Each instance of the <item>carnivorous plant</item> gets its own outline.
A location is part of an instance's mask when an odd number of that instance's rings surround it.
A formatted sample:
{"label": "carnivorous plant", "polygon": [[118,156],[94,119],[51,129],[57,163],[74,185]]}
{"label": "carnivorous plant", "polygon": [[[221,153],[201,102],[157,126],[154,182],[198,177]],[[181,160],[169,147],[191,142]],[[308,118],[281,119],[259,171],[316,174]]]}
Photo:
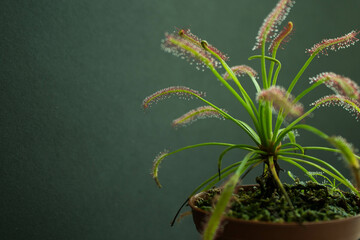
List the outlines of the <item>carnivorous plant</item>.
{"label": "carnivorous plant", "polygon": [[[315,168],[322,172],[324,176],[330,177],[346,187],[355,194],[360,195],[356,187],[360,187],[360,170],[359,161],[360,157],[355,154],[353,146],[340,136],[331,136],[316,128],[302,122],[319,107],[336,105],[343,107],[358,119],[360,112],[360,91],[358,85],[347,77],[331,72],[325,72],[311,78],[309,87],[296,96],[292,96],[292,91],[311,62],[321,55],[327,55],[331,52],[354,45],[358,40],[359,31],[353,30],[340,37],[325,39],[315,44],[305,51],[310,57],[300,69],[287,88],[277,85],[279,73],[282,66],[280,61],[276,57],[281,44],[288,41],[293,28],[293,22],[288,22],[280,32],[280,27],[295,2],[291,0],[280,0],[264,21],[258,33],[253,50],[259,50],[260,54],[252,56],[248,59],[260,62],[261,73],[259,77],[255,70],[245,65],[227,66],[228,56],[222,53],[211,44],[191,33],[189,29],[178,29],[172,33],[166,33],[161,45],[164,51],[189,61],[199,69],[210,70],[215,76],[249,115],[252,123],[246,123],[234,117],[224,109],[205,99],[205,93],[183,86],[172,86],[158,91],[145,98],[142,104],[144,109],[148,109],[154,103],[167,98],[175,96],[200,100],[204,105],[189,111],[173,121],[172,125],[176,128],[188,125],[197,120],[208,118],[218,118],[227,120],[238,126],[240,131],[248,135],[253,144],[237,143],[207,142],[188,146],[172,151],[164,151],[158,154],[153,162],[152,175],[157,185],[161,187],[158,175],[159,166],[166,157],[185,150],[206,146],[223,146],[224,148],[217,160],[218,172],[202,183],[191,193],[189,197],[200,191],[207,190],[226,177],[228,179],[223,185],[223,189],[209,220],[203,235],[204,239],[213,239],[236,186],[246,173],[259,166],[263,166],[262,181],[279,189],[291,207],[292,203],[279,176],[281,162],[286,162],[303,171],[311,181],[317,182],[312,173],[308,171],[307,167]],[[312,150],[340,153],[352,171],[354,181],[354,185],[329,163],[310,154]],[[296,132],[300,130],[308,131],[330,143],[332,147],[314,146],[303,146],[296,142]],[[309,107],[305,107],[299,102],[302,98],[320,85],[324,85],[331,89],[334,93],[316,100]],[[242,149],[248,152],[242,160],[223,168],[222,159],[232,149]],[[241,77],[249,77],[258,93],[253,99],[243,87]],[[220,72],[222,66],[224,73]]]}

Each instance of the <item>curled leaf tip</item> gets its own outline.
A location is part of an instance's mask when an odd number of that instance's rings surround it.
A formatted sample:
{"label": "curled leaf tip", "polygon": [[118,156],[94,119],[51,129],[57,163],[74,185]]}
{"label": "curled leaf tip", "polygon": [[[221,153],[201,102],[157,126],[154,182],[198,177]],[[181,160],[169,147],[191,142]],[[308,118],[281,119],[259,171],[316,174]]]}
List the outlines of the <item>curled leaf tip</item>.
{"label": "curled leaf tip", "polygon": [[156,184],[160,189],[162,186],[159,181],[158,176],[158,174],[159,166],[163,159],[167,156],[169,152],[168,150],[165,150],[156,155],[156,156],[153,162],[152,172],[152,176],[155,181]]}
{"label": "curled leaf tip", "polygon": [[203,49],[203,51],[206,51],[206,47],[207,48],[211,50],[215,53],[222,59],[225,61],[229,60],[229,57],[218,49],[212,45],[207,42],[208,41],[203,40],[197,36],[195,34],[191,33],[190,29],[182,29],[178,30],[178,35],[183,39],[190,42],[195,45]]}
{"label": "curled leaf tip", "polygon": [[270,53],[278,49],[280,45],[284,45],[286,43],[290,40],[290,35],[293,31],[293,23],[290,21],[289,21],[286,27],[282,28],[284,29],[274,37],[272,42],[269,47],[269,51]]}
{"label": "curled leaf tip", "polygon": [[178,33],[180,35],[178,36],[183,36],[185,34],[185,30],[184,29],[180,29]]}
{"label": "curled leaf tip", "polygon": [[295,3],[295,1],[291,0],[280,0],[275,7],[265,19],[260,29],[256,38],[256,42],[254,48],[253,46],[253,50],[260,49],[264,42],[268,42],[272,40],[274,33],[278,32],[278,28],[281,24],[286,18],[291,8]]}
{"label": "curled leaf tip", "polygon": [[205,50],[208,46],[208,42],[204,40],[202,40],[201,43],[202,46]]}
{"label": "curled leaf tip", "polygon": [[161,47],[164,51],[186,60],[192,65],[194,64],[198,70],[203,69],[208,66],[219,67],[221,65],[214,57],[195,42],[182,36],[186,36],[185,33],[181,35],[173,33],[165,33],[165,39],[162,40]]}

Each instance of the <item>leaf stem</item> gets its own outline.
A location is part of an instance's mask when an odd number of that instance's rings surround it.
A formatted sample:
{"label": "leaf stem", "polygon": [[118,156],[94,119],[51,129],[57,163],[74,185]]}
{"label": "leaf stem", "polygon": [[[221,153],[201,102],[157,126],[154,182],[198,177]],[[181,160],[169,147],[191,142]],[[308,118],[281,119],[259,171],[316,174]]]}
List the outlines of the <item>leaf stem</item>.
{"label": "leaf stem", "polygon": [[236,119],[216,106],[210,102],[199,96],[195,94],[190,91],[188,91],[188,93],[194,96],[207,104],[215,109],[220,113],[226,118],[231,120],[236,124],[239,126],[251,137],[254,142],[258,145],[260,144],[260,140],[259,137],[251,127],[243,122],[237,119]]}
{"label": "leaf stem", "polygon": [[[296,153],[286,152],[287,153],[283,152],[282,151],[281,155],[298,156],[296,157],[306,158],[313,161],[317,162],[324,165],[325,166],[335,173],[344,180],[347,180],[337,169],[330,164],[325,161],[315,157],[307,155],[300,154]],[[303,161],[310,162],[306,160],[305,160]]]}
{"label": "leaf stem", "polygon": [[297,167],[305,173],[313,182],[318,183],[318,181],[310,174],[308,170],[303,167],[303,166],[292,160],[289,159],[291,158],[280,158],[280,159],[289,163]]}
{"label": "leaf stem", "polygon": [[213,211],[205,229],[203,235],[203,239],[206,240],[213,240],[220,226],[221,220],[224,213],[230,201],[232,194],[241,175],[246,169],[246,164],[251,156],[253,154],[249,152],[236,170],[234,175],[229,179],[225,185],[221,194],[216,204],[214,211]]}
{"label": "leaf stem", "polygon": [[263,87],[265,89],[269,88],[269,85],[267,79],[266,65],[265,58],[265,48],[266,38],[264,38],[261,46],[261,69],[262,73]]}
{"label": "leaf stem", "polygon": [[329,79],[323,79],[313,84],[302,92],[295,98],[293,102],[295,103],[297,102],[308,93],[323,83]]}
{"label": "leaf stem", "polygon": [[[218,59],[225,69],[229,75],[231,77],[238,87],[245,100],[245,101],[249,108],[249,109],[246,110],[251,110],[251,108],[253,109],[252,114],[254,114],[253,110],[254,112],[255,110],[255,114],[257,114],[257,110],[253,102],[249,96],[240,83],[240,82],[229,66],[227,64],[219,55],[210,49],[208,48],[207,43],[206,41],[202,41],[201,43],[204,49],[209,52]],[[220,78],[216,75],[221,82],[227,87],[227,85],[231,86],[221,77],[222,78]],[[213,66],[209,64],[210,69],[214,72],[215,68]],[[228,84],[224,84],[224,83],[224,82]],[[251,116],[250,112],[249,113]]]}
{"label": "leaf stem", "polygon": [[[346,179],[340,174],[340,176],[335,174],[328,170],[320,166],[319,165],[308,161],[295,158],[289,158],[291,160],[298,162],[304,163],[312,166],[317,168],[322,171],[334,178],[354,192],[359,198],[360,196],[360,192]],[[279,156],[279,160],[280,159],[284,160],[288,158],[285,157]],[[337,171],[336,171],[337,173],[339,172]],[[332,168],[334,169],[333,166]]]}
{"label": "leaf stem", "polygon": [[273,157],[274,156],[269,156],[269,167],[273,177],[277,184],[280,189],[285,197],[288,203],[292,210],[294,207],[283,185],[278,176],[274,162]]}
{"label": "leaf stem", "polygon": [[224,84],[227,89],[236,97],[246,110],[249,114],[253,121],[254,125],[258,132],[259,128],[259,125],[258,120],[254,114],[253,110],[252,109],[239,95],[230,85],[230,84],[225,81],[220,74],[216,71],[214,67],[210,65],[208,65],[208,66],[215,76],[220,80],[222,84]]}
{"label": "leaf stem", "polygon": [[291,93],[295,85],[306,69],[317,54],[318,53],[313,53],[308,59],[300,70],[292,81],[287,91],[289,95]]}
{"label": "leaf stem", "polygon": [[159,188],[161,188],[162,187],[159,181],[158,176],[158,170],[161,163],[165,158],[176,153],[189,149],[194,148],[205,146],[215,145],[220,146],[226,146],[228,147],[236,145],[234,144],[225,143],[219,142],[205,142],[207,143],[203,143],[192,145],[186,146],[182,148],[176,150],[162,155],[159,159],[156,159],[153,165],[152,174],[155,181]]}
{"label": "leaf stem", "polygon": [[231,146],[225,149],[220,155],[218,161],[218,167],[219,181],[221,178],[221,167],[223,158],[229,151],[234,149],[237,148],[250,151],[253,152],[255,152],[259,154],[266,154],[266,153],[260,150],[259,151],[257,147],[255,147],[248,145],[240,144],[242,145],[237,145]]}
{"label": "leaf stem", "polygon": [[274,151],[275,149],[286,134],[293,129],[295,125],[310,114],[315,110],[317,109],[317,105],[309,110],[301,116],[295,120],[284,129],[279,135],[276,140],[274,144]]}

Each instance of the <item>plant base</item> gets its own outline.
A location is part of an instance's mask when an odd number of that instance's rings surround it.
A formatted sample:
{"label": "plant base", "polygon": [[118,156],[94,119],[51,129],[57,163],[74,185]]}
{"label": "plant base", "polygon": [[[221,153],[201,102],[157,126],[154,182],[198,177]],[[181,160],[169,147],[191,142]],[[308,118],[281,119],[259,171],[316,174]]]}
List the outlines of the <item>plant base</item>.
{"label": "plant base", "polygon": [[[360,215],[341,219],[327,221],[295,223],[279,223],[259,221],[249,220],[243,220],[224,216],[221,229],[216,240],[258,240],[262,239],[271,240],[302,240],[306,239],[327,240],[356,240],[360,238]],[[195,205],[199,199],[204,199],[208,195],[205,191],[194,196],[189,200],[189,204],[192,209],[193,219],[197,229],[201,234],[209,217],[209,212],[201,209]],[[240,187],[246,190],[251,189],[254,185]]]}

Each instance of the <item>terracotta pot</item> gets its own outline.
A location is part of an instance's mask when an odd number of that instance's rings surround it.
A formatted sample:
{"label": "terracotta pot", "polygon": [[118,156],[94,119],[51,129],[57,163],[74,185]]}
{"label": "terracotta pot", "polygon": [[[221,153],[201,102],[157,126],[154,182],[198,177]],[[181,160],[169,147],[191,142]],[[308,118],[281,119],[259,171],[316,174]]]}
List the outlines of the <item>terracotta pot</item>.
{"label": "terracotta pot", "polygon": [[[299,224],[300,223],[277,223],[242,220],[228,217],[224,217],[222,224],[223,229],[216,239],[219,240],[298,240],[358,240],[360,237],[360,215],[350,217],[345,219]],[[207,220],[209,217],[209,212],[203,210],[195,206],[196,199],[203,196],[206,193],[202,192],[195,195],[189,200],[189,205],[192,209],[193,220],[199,233],[202,233]],[[255,185],[240,186],[246,190]]]}

